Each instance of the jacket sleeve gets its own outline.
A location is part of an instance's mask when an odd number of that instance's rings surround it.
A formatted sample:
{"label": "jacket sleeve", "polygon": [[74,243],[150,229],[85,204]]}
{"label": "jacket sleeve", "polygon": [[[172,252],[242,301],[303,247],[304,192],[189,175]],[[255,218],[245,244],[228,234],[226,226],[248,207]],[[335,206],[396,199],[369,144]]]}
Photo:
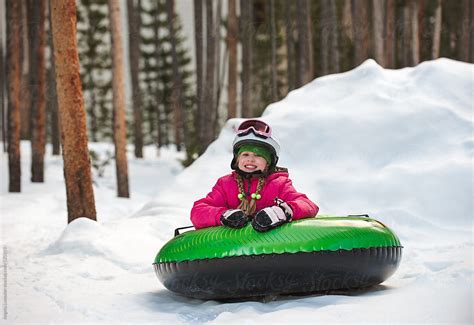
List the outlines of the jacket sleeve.
{"label": "jacket sleeve", "polygon": [[212,189],[210,193],[208,193],[206,197],[199,200],[195,202],[191,211],[191,221],[196,229],[197,229],[221,225],[220,221],[220,217],[225,211],[229,209],[226,203],[226,197],[224,188],[223,188],[221,179],[219,179]]}
{"label": "jacket sleeve", "polygon": [[280,191],[280,196],[279,198],[286,202],[291,208],[293,212],[293,220],[316,216],[320,208],[314,203],[304,194],[297,192],[295,188],[294,188],[290,179],[287,178]]}

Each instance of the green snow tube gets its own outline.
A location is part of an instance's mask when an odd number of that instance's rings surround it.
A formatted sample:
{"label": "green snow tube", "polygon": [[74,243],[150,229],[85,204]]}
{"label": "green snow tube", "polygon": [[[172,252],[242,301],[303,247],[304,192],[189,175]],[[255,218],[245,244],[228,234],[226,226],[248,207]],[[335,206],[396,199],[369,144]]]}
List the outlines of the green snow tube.
{"label": "green snow tube", "polygon": [[241,229],[233,229],[226,227],[212,227],[183,233],[178,235],[164,245],[155,258],[154,268],[157,276],[167,289],[184,296],[203,299],[239,299],[252,297],[310,293],[363,288],[381,283],[394,273],[400,262],[402,254],[402,247],[398,238],[392,231],[380,222],[365,215],[342,217],[326,216],[297,220],[265,233],[259,233],[249,225]]}

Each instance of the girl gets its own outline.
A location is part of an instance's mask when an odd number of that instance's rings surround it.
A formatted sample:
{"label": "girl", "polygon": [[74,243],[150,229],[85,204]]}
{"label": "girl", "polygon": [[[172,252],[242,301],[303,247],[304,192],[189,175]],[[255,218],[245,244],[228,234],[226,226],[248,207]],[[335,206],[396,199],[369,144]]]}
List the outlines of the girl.
{"label": "girl", "polygon": [[233,142],[233,158],[231,163],[232,173],[220,178],[207,196],[195,202],[191,212],[191,221],[196,229],[222,225],[233,228],[242,228],[250,221],[255,230],[262,232],[272,229],[292,220],[315,216],[320,209],[303,194],[296,191],[289,178],[287,169],[276,166],[279,156],[280,147],[278,143],[272,136],[271,126],[262,121],[250,118],[239,125],[236,136]]}

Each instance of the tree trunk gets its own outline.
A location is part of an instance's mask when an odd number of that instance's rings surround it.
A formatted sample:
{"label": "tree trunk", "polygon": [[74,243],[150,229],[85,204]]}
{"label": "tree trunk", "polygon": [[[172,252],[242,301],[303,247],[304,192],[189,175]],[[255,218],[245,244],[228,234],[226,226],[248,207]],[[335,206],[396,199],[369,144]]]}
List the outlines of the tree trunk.
{"label": "tree trunk", "polygon": [[470,60],[470,53],[471,45],[470,43],[471,39],[471,35],[470,29],[472,22],[470,22],[472,6],[472,0],[463,0],[462,6],[463,10],[462,22],[461,33],[461,43],[460,50],[461,48],[460,58],[462,61],[469,62]]}
{"label": "tree trunk", "polygon": [[114,136],[115,150],[116,166],[117,188],[119,197],[129,197],[128,172],[128,167],[126,153],[126,133],[125,110],[125,95],[124,72],[122,36],[121,26],[120,3],[114,0],[108,0],[110,20],[111,37],[112,47],[112,80],[113,96],[114,118]]}
{"label": "tree trunk", "polygon": [[51,7],[49,1],[48,4],[49,8],[48,13],[49,28],[48,39],[48,43],[50,50],[50,69],[48,75],[48,94],[50,110],[51,139],[52,145],[52,155],[60,155],[60,130],[59,123],[58,106],[56,88],[55,68],[53,52],[54,54],[53,35],[52,37]]}
{"label": "tree trunk", "polygon": [[369,56],[369,27],[368,6],[368,2],[359,0],[352,0],[352,7],[354,34],[354,59],[354,63],[356,66],[359,65],[366,60]]}
{"label": "tree trunk", "polygon": [[21,74],[21,36],[20,32],[21,16],[21,3],[16,0],[6,0],[6,22],[7,34],[6,62],[8,105],[8,150],[9,172],[9,192],[21,192],[21,175],[20,152],[20,106],[21,96],[20,92]]}
{"label": "tree trunk", "polygon": [[342,26],[344,33],[349,39],[352,43],[354,39],[353,15],[352,12],[352,0],[344,0],[342,16]]}
{"label": "tree trunk", "polygon": [[21,45],[20,54],[22,66],[21,67],[21,75],[22,73],[20,90],[21,96],[20,110],[21,122],[21,139],[29,140],[31,139],[30,116],[30,108],[29,69],[29,41],[28,28],[27,1],[21,1],[21,16],[20,20],[21,22],[20,28],[21,34]]}
{"label": "tree trunk", "polygon": [[276,28],[275,9],[275,5],[274,0],[270,0],[270,13],[271,35],[271,91],[272,101],[275,102],[278,100],[277,77],[277,62],[276,58],[277,46],[277,35]]}
{"label": "tree trunk", "polygon": [[410,7],[410,15],[411,23],[410,21],[411,29],[411,65],[416,66],[420,61],[420,54],[419,31],[419,27],[418,14],[419,7],[418,0],[411,0]]}
{"label": "tree trunk", "polygon": [[45,129],[45,124],[46,116],[45,112],[46,104],[46,80],[45,57],[45,0],[28,0],[28,19],[30,51],[29,62],[30,89],[31,137],[32,156],[31,169],[31,182],[44,182],[44,165],[45,143],[46,134]]}
{"label": "tree trunk", "polygon": [[301,86],[309,82],[313,79],[312,39],[311,32],[310,7],[309,0],[297,0],[297,27],[298,33],[299,55],[299,82],[298,86]]}
{"label": "tree trunk", "polygon": [[469,31],[470,29],[469,36],[470,40],[469,53],[469,61],[470,63],[474,63],[474,5],[471,0],[471,2],[469,4],[469,15],[470,13],[469,22]]}
{"label": "tree trunk", "polygon": [[[4,27],[3,23],[0,23],[0,102],[1,120],[2,138],[3,148],[3,152],[8,153],[7,144],[7,125],[6,125],[8,118],[7,114],[7,110],[5,107],[5,103],[4,96],[6,95],[5,88],[5,79],[6,77],[4,59],[4,46],[3,48],[4,40]],[[6,9],[4,7],[4,2],[0,4],[1,13],[0,14],[0,21],[5,21],[3,20],[7,18],[4,15]]]}
{"label": "tree trunk", "polygon": [[213,140],[216,136],[218,131],[219,108],[221,81],[220,83],[221,65],[221,43],[220,32],[222,12],[222,1],[218,0],[217,3],[216,12],[214,16],[215,17],[214,26],[214,52],[215,61],[214,82],[213,105],[214,116],[213,131]]}
{"label": "tree trunk", "polygon": [[336,3],[333,1],[327,0],[328,4],[328,14],[330,18],[330,47],[329,70],[330,73],[337,73],[341,71],[340,66],[340,55],[339,42],[338,21],[336,9]]}
{"label": "tree trunk", "polygon": [[143,141],[142,118],[142,104],[140,91],[139,76],[140,38],[140,30],[141,20],[140,16],[141,6],[141,1],[127,0],[127,7],[129,31],[129,52],[130,68],[132,88],[132,99],[134,123],[134,149],[135,157],[139,158],[143,158]]}
{"label": "tree trunk", "polygon": [[[158,148],[157,152],[159,155],[159,150],[167,141],[168,136],[165,136],[165,123],[163,123],[162,115],[164,110],[160,107],[165,103],[163,91],[157,85],[155,93],[156,121],[156,141]],[[160,43],[159,33],[160,27],[161,22],[159,17],[161,13],[160,11],[156,9],[153,15],[152,27],[153,33],[153,42],[155,50],[155,54],[154,56],[157,68],[157,71],[159,68],[159,62],[163,59],[161,58],[162,52],[162,47]],[[148,83],[147,88],[148,93],[152,92],[152,87],[151,83]],[[153,130],[154,126],[152,124],[149,130]],[[151,71],[146,71],[147,75],[149,75]],[[160,74],[160,71],[156,72]],[[158,7],[158,4],[155,5]]]}
{"label": "tree trunk", "polygon": [[470,20],[469,18],[470,23],[469,24],[470,36],[469,57],[469,61],[470,63],[474,63],[474,4],[471,2],[470,2],[469,6]]}
{"label": "tree trunk", "polygon": [[96,216],[89,155],[87,145],[87,139],[86,116],[80,76],[80,71],[76,37],[76,0],[51,0],[51,11],[57,89],[62,141],[68,212],[68,223],[77,218],[84,217],[96,220]]}
{"label": "tree trunk", "polygon": [[426,52],[424,48],[425,46],[424,36],[425,32],[424,28],[425,22],[425,17],[424,17],[426,9],[425,8],[425,1],[423,0],[418,0],[417,20],[418,22],[418,57],[419,55],[418,62],[420,62],[430,58],[426,55],[423,54]]}
{"label": "tree trunk", "polygon": [[384,43],[385,55],[385,67],[388,68],[393,69],[396,67],[396,63],[395,28],[395,0],[386,0],[386,7],[385,30],[385,39]]}
{"label": "tree trunk", "polygon": [[384,67],[386,66],[384,48],[384,10],[384,1],[378,0],[372,0],[373,10],[372,12],[373,16],[373,33],[374,53],[374,57],[380,66]]}
{"label": "tree trunk", "polygon": [[203,0],[194,0],[194,15],[195,37],[196,71],[196,88],[197,96],[196,125],[198,149],[198,153],[202,154],[206,148],[204,144],[206,135],[205,130],[206,125],[205,121],[206,117],[206,112],[203,100],[205,91],[204,87],[203,87],[205,79],[204,70],[204,57],[203,55],[204,51],[203,40],[204,36],[203,27]]}
{"label": "tree trunk", "polygon": [[441,29],[442,27],[442,0],[437,0],[434,22],[433,33],[433,42],[431,54],[432,59],[434,59],[439,58],[440,52]]}
{"label": "tree trunk", "polygon": [[187,135],[185,131],[184,115],[182,89],[182,81],[178,65],[178,59],[175,30],[175,21],[174,0],[166,0],[166,8],[169,34],[171,45],[172,67],[172,104],[174,119],[175,140],[178,151],[182,150],[180,145],[184,144],[185,150],[188,146],[186,145]]}
{"label": "tree trunk", "polygon": [[206,6],[206,32],[207,36],[206,51],[206,76],[204,88],[204,97],[203,106],[206,112],[205,116],[206,120],[204,127],[204,142],[203,147],[206,148],[214,139],[214,134],[215,112],[214,107],[215,99],[214,101],[215,87],[215,64],[216,60],[215,53],[216,55],[215,46],[215,35],[214,37],[215,30],[214,23],[213,4],[213,0],[206,0],[205,4]]}
{"label": "tree trunk", "polygon": [[321,69],[320,74],[323,76],[329,73],[329,55],[330,50],[329,41],[329,33],[330,18],[328,15],[329,11],[328,6],[330,0],[320,0],[321,10],[321,17],[320,40],[320,51]]}
{"label": "tree trunk", "polygon": [[242,116],[246,118],[253,117],[252,96],[252,77],[253,63],[252,65],[253,57],[253,40],[254,36],[253,19],[253,0],[241,0],[240,3],[241,12],[240,19],[240,23],[242,50],[242,87],[241,94]]}
{"label": "tree trunk", "polygon": [[412,47],[411,39],[412,35],[411,26],[412,28],[411,21],[411,14],[410,5],[407,0],[404,3],[402,10],[402,14],[403,18],[402,19],[403,32],[402,43],[402,55],[403,53],[402,62],[402,67],[411,66],[411,45]]}
{"label": "tree trunk", "polygon": [[340,71],[340,64],[339,62],[340,58],[338,32],[338,23],[334,1],[328,0],[324,0],[320,2],[321,6],[321,28],[320,32],[321,54],[321,75],[326,75],[332,73],[336,73]]}
{"label": "tree trunk", "polygon": [[285,8],[286,12],[285,19],[286,44],[287,64],[287,74],[288,92],[296,88],[296,61],[294,43],[294,34],[293,36],[294,31],[292,15],[292,1],[285,1]]}
{"label": "tree trunk", "polygon": [[237,25],[236,4],[236,0],[228,0],[228,15],[227,38],[227,44],[229,51],[228,78],[228,112],[227,117],[228,119],[237,117],[237,36]]}

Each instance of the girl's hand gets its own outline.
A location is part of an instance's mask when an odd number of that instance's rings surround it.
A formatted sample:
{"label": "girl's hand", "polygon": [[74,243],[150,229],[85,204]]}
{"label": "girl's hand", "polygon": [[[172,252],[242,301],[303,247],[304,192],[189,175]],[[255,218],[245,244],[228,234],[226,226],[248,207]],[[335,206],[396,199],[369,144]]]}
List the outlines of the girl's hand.
{"label": "girl's hand", "polygon": [[289,210],[284,211],[288,209],[278,206],[274,206],[265,208],[259,211],[255,216],[252,221],[252,225],[254,229],[260,232],[264,232],[277,227],[287,222],[291,221],[292,213],[291,208],[285,203]]}
{"label": "girl's hand", "polygon": [[232,209],[225,211],[223,215],[220,218],[222,225],[227,226],[231,228],[241,228],[245,226],[248,222],[249,220],[248,216],[241,210],[239,209]]}

